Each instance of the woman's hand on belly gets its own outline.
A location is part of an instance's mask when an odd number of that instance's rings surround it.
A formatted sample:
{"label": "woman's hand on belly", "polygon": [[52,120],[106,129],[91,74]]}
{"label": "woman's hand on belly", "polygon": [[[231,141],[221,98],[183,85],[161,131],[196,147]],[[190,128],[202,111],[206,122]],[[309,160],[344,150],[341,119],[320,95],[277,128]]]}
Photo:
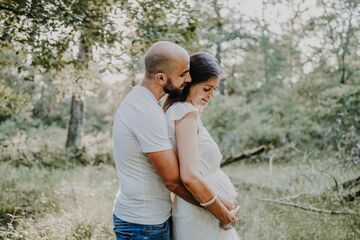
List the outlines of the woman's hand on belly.
{"label": "woman's hand on belly", "polygon": [[222,196],[218,196],[219,199],[229,211],[234,210],[238,205],[236,198],[235,197],[234,201],[230,201],[221,197]]}

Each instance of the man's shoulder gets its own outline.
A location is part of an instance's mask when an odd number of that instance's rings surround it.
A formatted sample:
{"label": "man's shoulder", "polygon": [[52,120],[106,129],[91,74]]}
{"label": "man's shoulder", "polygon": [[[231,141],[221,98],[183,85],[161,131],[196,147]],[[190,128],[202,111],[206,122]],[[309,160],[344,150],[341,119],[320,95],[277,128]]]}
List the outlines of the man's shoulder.
{"label": "man's shoulder", "polygon": [[137,104],[150,106],[154,106],[154,107],[158,106],[154,96],[152,96],[150,92],[143,87],[139,86],[134,86],[131,91],[127,94],[122,103],[129,104],[133,103],[134,105]]}
{"label": "man's shoulder", "polygon": [[118,113],[122,115],[126,118],[142,118],[143,121],[147,121],[147,119],[161,118],[165,117],[162,107],[155,101],[155,99],[148,95],[148,93],[143,91],[139,88],[134,87],[127,95],[123,100],[120,105],[118,109]]}

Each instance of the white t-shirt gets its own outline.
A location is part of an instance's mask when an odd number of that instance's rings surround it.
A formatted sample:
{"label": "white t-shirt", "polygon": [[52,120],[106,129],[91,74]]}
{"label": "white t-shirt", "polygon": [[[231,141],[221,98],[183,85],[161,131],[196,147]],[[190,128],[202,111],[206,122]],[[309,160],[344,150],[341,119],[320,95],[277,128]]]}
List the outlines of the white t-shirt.
{"label": "white t-shirt", "polygon": [[170,217],[171,211],[171,202],[169,190],[165,187],[163,182],[154,167],[144,154],[145,153],[155,152],[172,149],[171,143],[168,137],[167,126],[164,112],[153,94],[145,87],[139,85],[134,87],[121,103],[116,113],[113,126],[113,138],[114,156],[118,175],[120,178],[120,188],[115,200],[113,213],[120,218],[128,222],[140,224],[160,224],[166,221]]}

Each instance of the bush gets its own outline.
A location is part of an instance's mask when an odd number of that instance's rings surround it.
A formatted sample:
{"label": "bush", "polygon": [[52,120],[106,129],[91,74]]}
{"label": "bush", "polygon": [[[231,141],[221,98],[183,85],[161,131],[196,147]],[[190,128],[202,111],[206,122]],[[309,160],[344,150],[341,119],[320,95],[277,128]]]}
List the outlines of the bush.
{"label": "bush", "polygon": [[314,150],[327,152],[332,155],[336,152],[338,159],[348,158],[353,155],[352,162],[359,158],[357,153],[360,133],[360,107],[360,91],[350,86],[339,86],[319,80],[314,82],[309,79],[298,83],[291,87],[273,88],[270,93],[259,91],[253,94],[250,100],[238,95],[233,95],[225,97],[221,96],[214,99],[204,111],[202,117],[205,125],[219,145],[224,156],[228,156],[265,144],[271,144],[274,149],[283,149],[291,158],[281,154],[285,161],[300,158],[306,153]]}
{"label": "bush", "polygon": [[331,146],[333,151],[337,153],[339,158],[343,158],[349,163],[358,163],[359,154],[357,154],[357,149],[360,149],[360,106],[360,89],[352,88],[349,86],[342,86],[331,89],[323,94],[322,102],[321,103],[323,107],[328,109],[321,117],[321,121],[326,122],[329,127],[329,131],[326,143]]}

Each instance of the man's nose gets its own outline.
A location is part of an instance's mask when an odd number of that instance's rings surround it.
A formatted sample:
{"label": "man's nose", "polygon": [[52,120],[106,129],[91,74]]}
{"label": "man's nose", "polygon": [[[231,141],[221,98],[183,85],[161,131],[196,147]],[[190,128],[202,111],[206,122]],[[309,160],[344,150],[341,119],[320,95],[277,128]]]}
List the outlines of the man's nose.
{"label": "man's nose", "polygon": [[187,83],[191,82],[191,80],[192,80],[190,75],[188,72],[185,79],[186,84]]}

